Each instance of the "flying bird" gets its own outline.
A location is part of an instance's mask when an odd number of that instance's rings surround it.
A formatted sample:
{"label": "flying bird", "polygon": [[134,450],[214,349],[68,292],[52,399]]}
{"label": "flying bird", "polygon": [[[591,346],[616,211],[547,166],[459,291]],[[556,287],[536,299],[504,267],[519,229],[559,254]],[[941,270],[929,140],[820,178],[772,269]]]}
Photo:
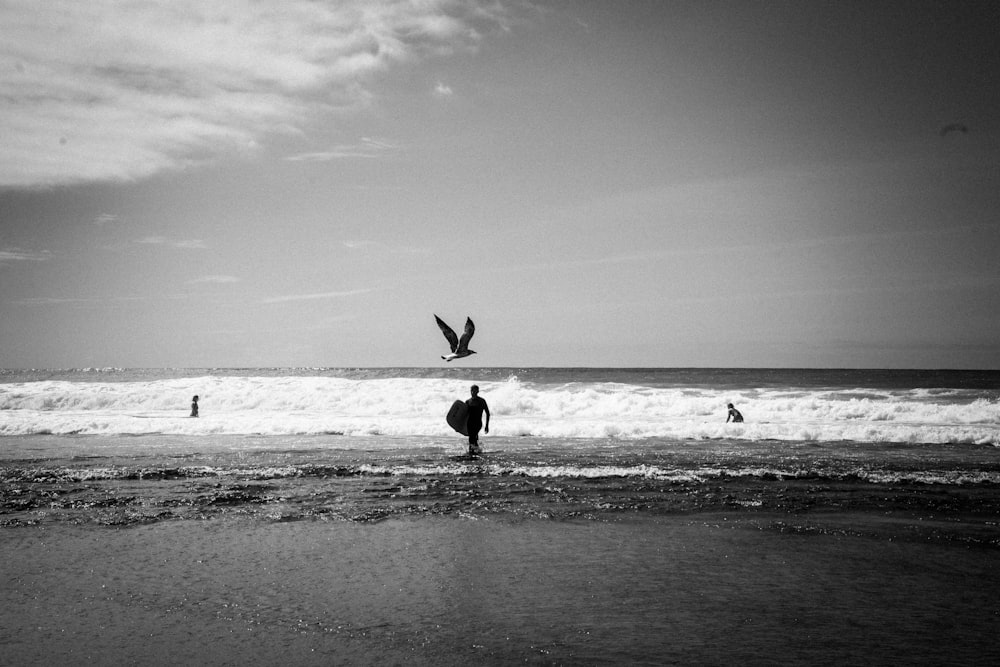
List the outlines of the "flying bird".
{"label": "flying bird", "polygon": [[465,357],[476,353],[475,351],[468,349],[468,345],[475,331],[475,326],[471,318],[467,318],[463,335],[460,340],[451,327],[435,315],[436,322],[450,345],[451,354],[440,357],[444,360],[449,362],[455,359]]}
{"label": "flying bird", "polygon": [[940,135],[944,136],[952,132],[960,132],[964,134],[968,133],[968,128],[965,124],[959,123],[953,123],[943,127],[940,131]]}

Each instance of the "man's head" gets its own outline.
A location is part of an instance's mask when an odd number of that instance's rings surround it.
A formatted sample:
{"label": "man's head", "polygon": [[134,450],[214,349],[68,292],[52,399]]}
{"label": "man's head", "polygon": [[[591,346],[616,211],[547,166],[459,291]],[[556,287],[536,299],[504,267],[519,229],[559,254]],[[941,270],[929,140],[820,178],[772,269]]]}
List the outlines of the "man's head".
{"label": "man's head", "polygon": [[472,385],[471,388],[471,392],[472,396],[477,396],[479,392],[479,388],[478,385]]}

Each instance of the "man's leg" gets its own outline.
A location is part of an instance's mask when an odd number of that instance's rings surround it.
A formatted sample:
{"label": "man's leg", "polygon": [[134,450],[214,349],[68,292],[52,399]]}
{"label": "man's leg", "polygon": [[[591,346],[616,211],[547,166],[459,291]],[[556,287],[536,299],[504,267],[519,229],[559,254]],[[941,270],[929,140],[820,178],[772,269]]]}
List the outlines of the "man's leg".
{"label": "man's leg", "polygon": [[470,456],[478,453],[478,436],[480,427],[470,424],[468,429],[469,435],[469,450],[468,452]]}

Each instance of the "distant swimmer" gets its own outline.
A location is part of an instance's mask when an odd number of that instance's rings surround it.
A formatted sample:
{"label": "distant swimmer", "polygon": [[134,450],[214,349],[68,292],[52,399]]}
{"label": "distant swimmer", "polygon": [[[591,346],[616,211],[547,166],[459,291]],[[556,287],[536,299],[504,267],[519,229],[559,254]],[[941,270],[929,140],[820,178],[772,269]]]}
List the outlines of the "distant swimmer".
{"label": "distant swimmer", "polygon": [[199,411],[198,402],[200,396],[196,395],[192,397],[191,412],[190,417],[199,417]]}
{"label": "distant swimmer", "polygon": [[[476,384],[471,386],[471,398],[466,400],[466,404],[468,408],[467,427],[469,442],[469,456],[474,456],[482,452],[478,442],[479,429],[483,429],[487,435],[489,431],[490,412],[486,401],[479,396],[479,388]],[[485,427],[483,423],[483,415],[485,412]]]}
{"label": "distant swimmer", "polygon": [[475,326],[471,318],[467,318],[463,335],[460,340],[451,328],[435,314],[436,322],[450,345],[451,354],[440,357],[444,360],[449,362],[455,359],[466,357],[476,353],[475,351],[468,349],[468,345],[475,331]]}
{"label": "distant swimmer", "polygon": [[740,423],[744,421],[743,417],[739,410],[736,409],[732,403],[728,403],[728,413],[726,422],[727,424],[731,420],[735,423]]}

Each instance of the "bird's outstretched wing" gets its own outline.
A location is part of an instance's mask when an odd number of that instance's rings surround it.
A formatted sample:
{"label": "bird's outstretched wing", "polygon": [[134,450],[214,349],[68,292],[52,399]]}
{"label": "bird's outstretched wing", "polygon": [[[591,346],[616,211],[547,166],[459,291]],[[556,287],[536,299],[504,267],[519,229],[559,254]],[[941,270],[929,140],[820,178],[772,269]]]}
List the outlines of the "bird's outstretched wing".
{"label": "bird's outstretched wing", "polygon": [[[438,325],[450,345],[451,352],[456,352],[458,348],[459,342],[457,335],[450,327],[435,314],[435,318]],[[465,336],[463,336],[463,341],[465,340]],[[468,324],[467,326],[467,332],[468,330]]]}
{"label": "bird's outstretched wing", "polygon": [[467,317],[464,332],[458,343],[458,351],[467,351],[469,343],[475,332],[475,326],[471,318]]}

